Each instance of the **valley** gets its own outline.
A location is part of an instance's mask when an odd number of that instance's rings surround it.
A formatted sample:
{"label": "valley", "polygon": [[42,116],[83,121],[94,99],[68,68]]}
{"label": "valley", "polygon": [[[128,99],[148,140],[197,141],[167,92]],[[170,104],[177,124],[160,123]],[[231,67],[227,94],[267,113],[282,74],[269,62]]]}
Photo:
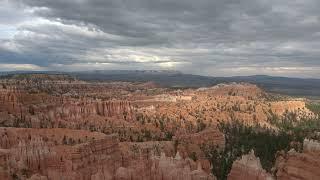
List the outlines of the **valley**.
{"label": "valley", "polygon": [[93,81],[80,79],[67,74],[43,74],[21,74],[1,77],[0,85],[0,179],[22,179],[37,180],[74,179],[93,180],[108,179],[112,180],[133,179],[179,179],[201,180],[230,179],[281,179],[315,179],[319,178],[320,133],[319,106],[316,101],[271,93],[254,84],[243,82],[222,83],[212,86],[181,88],[160,85],[154,82]]}

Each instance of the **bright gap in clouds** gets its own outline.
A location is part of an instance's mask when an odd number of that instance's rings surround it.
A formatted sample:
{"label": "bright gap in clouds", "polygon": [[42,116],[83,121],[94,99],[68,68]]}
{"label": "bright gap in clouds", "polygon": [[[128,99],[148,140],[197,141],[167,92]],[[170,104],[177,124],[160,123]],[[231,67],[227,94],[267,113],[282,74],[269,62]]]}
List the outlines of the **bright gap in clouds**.
{"label": "bright gap in clouds", "polygon": [[46,68],[42,67],[32,64],[1,64],[0,62],[0,71],[20,71],[18,70],[23,71],[36,71],[47,70]]}

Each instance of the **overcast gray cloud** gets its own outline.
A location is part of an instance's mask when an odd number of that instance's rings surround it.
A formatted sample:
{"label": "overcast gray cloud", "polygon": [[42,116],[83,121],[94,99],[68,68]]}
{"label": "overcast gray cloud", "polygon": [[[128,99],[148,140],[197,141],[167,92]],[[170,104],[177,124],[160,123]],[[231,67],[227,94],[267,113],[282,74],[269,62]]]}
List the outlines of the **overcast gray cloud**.
{"label": "overcast gray cloud", "polygon": [[316,0],[182,0],[43,0],[0,0],[0,70],[64,70],[69,71],[95,69],[171,69],[188,73],[219,76],[260,74],[307,77],[320,77],[320,1]]}

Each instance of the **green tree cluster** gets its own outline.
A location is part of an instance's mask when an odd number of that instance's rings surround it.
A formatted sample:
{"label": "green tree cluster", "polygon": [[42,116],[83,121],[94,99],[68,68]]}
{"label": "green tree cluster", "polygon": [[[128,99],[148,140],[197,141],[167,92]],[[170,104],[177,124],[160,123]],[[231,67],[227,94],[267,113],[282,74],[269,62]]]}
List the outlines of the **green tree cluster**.
{"label": "green tree cluster", "polygon": [[262,127],[258,124],[251,126],[246,126],[241,121],[233,120],[230,122],[220,122],[218,126],[221,132],[225,134],[226,145],[224,149],[214,146],[207,145],[201,147],[212,166],[212,172],[217,178],[222,180],[226,179],[232,167],[233,162],[238,158],[247,153],[252,149],[254,150],[257,157],[259,157],[263,168],[270,172],[275,162],[277,152],[282,150],[287,151],[294,147],[298,151],[302,151],[303,140],[306,138],[319,139],[316,132],[320,132],[320,120],[318,117],[310,119],[306,118],[303,119],[299,118],[295,115],[289,113],[285,115],[285,117],[281,119],[277,119],[276,117],[271,121],[278,129],[277,131],[266,127]]}

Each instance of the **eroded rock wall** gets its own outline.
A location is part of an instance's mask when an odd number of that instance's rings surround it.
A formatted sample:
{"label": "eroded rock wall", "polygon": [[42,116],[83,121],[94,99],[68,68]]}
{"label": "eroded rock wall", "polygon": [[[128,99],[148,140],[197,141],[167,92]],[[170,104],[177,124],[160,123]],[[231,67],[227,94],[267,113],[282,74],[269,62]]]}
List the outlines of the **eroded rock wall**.
{"label": "eroded rock wall", "polygon": [[228,176],[228,180],[244,180],[242,179],[251,180],[272,180],[274,179],[271,174],[267,173],[262,167],[259,158],[256,157],[253,150],[248,154],[242,156],[241,159],[237,160],[233,163],[231,171]]}
{"label": "eroded rock wall", "polygon": [[304,139],[304,149],[302,153],[299,153],[293,150],[290,151],[286,154],[282,154],[277,158],[276,167],[277,171],[276,175],[277,179],[282,180],[290,180],[294,179],[305,180],[316,180],[320,178],[320,151],[319,146],[320,148],[320,143],[316,141],[306,139],[305,141]]}

